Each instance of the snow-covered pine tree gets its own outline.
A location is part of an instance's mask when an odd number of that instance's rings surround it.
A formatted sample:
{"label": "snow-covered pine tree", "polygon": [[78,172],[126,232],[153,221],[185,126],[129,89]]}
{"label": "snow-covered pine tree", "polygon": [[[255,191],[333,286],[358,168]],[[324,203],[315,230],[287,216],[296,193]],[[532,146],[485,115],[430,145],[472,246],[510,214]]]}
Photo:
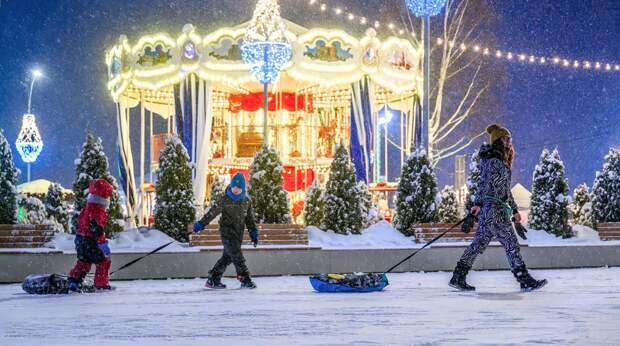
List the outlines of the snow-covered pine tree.
{"label": "snow-covered pine tree", "polygon": [[557,149],[551,151],[544,149],[533,174],[533,180],[531,200],[531,209],[529,217],[529,226],[534,229],[543,230],[549,233],[566,238],[572,237],[572,230],[568,223],[570,198],[569,193],[568,183],[565,177],[564,166]]}
{"label": "snow-covered pine tree", "polygon": [[360,234],[364,223],[364,218],[362,208],[363,203],[361,195],[357,185],[355,172],[347,150],[343,145],[337,145],[333,160],[331,164],[329,178],[326,185],[325,198],[325,211],[323,223],[325,229],[333,231],[340,234]]}
{"label": "snow-covered pine tree", "polygon": [[583,183],[576,188],[573,193],[573,200],[571,204],[571,208],[573,219],[573,223],[576,224],[594,228],[594,221],[592,209],[592,197],[590,193],[589,188],[587,184]]}
{"label": "snow-covered pine tree", "polygon": [[263,146],[259,152],[254,157],[250,167],[250,179],[248,192],[252,200],[257,223],[278,224],[286,224],[291,222],[288,193],[284,190],[282,174],[283,169],[282,164],[275,149]]}
{"label": "snow-covered pine tree", "polygon": [[477,190],[480,179],[481,174],[479,165],[480,163],[479,148],[472,154],[471,161],[469,167],[470,172],[466,182],[467,190],[467,195],[465,201],[465,209],[464,214],[467,215],[470,211],[473,206],[474,200],[474,196]]}
{"label": "snow-covered pine tree", "polygon": [[602,172],[597,172],[593,188],[592,207],[594,214],[595,221],[598,223],[611,222],[620,222],[620,149],[612,148],[605,157],[604,167]]}
{"label": "snow-covered pine tree", "polygon": [[48,220],[45,206],[41,200],[35,197],[19,194],[17,200],[18,198],[18,206],[23,209],[24,214],[21,223],[24,224],[29,224],[36,225],[47,224]]}
{"label": "snow-covered pine tree", "polygon": [[437,210],[438,202],[436,177],[424,150],[416,149],[407,159],[402,170],[396,197],[396,214],[394,220],[395,228],[405,235],[410,236],[414,234],[414,225],[421,223],[437,222]]}
{"label": "snow-covered pine tree", "polygon": [[439,222],[449,224],[453,224],[459,221],[458,209],[458,205],[456,197],[456,193],[453,186],[445,186],[441,193],[440,192],[441,201],[438,207],[438,216]]}
{"label": "snow-covered pine tree", "polygon": [[215,178],[211,187],[211,190],[209,202],[211,204],[218,200],[224,194],[226,189],[226,185],[223,179],[218,178],[220,177],[215,177]]}
{"label": "snow-covered pine tree", "polygon": [[364,220],[363,225],[363,230],[378,222],[383,220],[383,216],[379,214],[378,209],[373,200],[373,197],[369,190],[367,185],[363,181],[359,181],[357,185],[358,190],[361,198],[362,206],[362,215]]}
{"label": "snow-covered pine tree", "polygon": [[194,206],[194,201],[192,181],[192,172],[187,151],[180,139],[175,136],[171,136],[166,141],[165,147],[162,149],[159,160],[159,168],[157,172],[157,180],[156,191],[157,199],[154,212],[155,227],[178,241],[185,242],[189,241],[187,227],[195,221],[196,212]]}
{"label": "snow-covered pine tree", "polygon": [[4,135],[3,130],[0,128],[0,224],[16,224],[17,196],[16,187],[19,170],[15,167],[10,146]]}
{"label": "snow-covered pine tree", "polygon": [[69,219],[68,208],[64,200],[61,186],[57,183],[52,183],[49,187],[44,202],[48,220],[54,225],[54,229],[59,232],[66,232],[68,229],[68,223]]}
{"label": "snow-covered pine tree", "polygon": [[108,160],[103,148],[101,138],[95,138],[92,133],[88,132],[79,158],[75,160],[76,168],[76,178],[73,184],[73,190],[75,198],[74,206],[75,210],[72,217],[71,224],[74,231],[77,230],[77,219],[81,211],[85,205],[90,181],[94,179],[104,179],[113,186],[113,194],[110,199],[110,204],[108,210],[108,220],[105,231],[108,236],[122,231],[124,227],[123,214],[120,202],[120,197],[116,180],[110,173]]}
{"label": "snow-covered pine tree", "polygon": [[303,220],[305,226],[310,226],[321,227],[324,216],[325,207],[324,192],[320,186],[320,185],[316,179],[308,190],[307,190],[304,203]]}

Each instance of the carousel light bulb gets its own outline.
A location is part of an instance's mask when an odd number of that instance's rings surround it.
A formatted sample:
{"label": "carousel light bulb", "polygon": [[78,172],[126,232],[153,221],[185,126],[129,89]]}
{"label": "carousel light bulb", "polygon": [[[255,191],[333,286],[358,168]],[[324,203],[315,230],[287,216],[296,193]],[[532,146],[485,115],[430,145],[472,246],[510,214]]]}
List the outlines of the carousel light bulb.
{"label": "carousel light bulb", "polygon": [[340,8],[336,8],[335,11],[336,14],[338,15],[342,14],[342,9]]}
{"label": "carousel light bulb", "polygon": [[310,0],[309,4],[310,2],[310,5],[314,5],[315,4],[317,0]]}
{"label": "carousel light bulb", "polygon": [[349,20],[353,20],[355,19],[355,15],[351,13],[348,14],[348,18]]}
{"label": "carousel light bulb", "polygon": [[553,62],[554,64],[558,64],[560,61],[561,60],[557,57],[555,57],[554,59],[553,57]]}
{"label": "carousel light bulb", "polygon": [[375,28],[379,28],[380,27],[380,23],[377,21],[375,21],[374,26]]}
{"label": "carousel light bulb", "polygon": [[367,19],[366,17],[362,17],[360,20],[361,24],[364,25],[367,23]]}
{"label": "carousel light bulb", "polygon": [[546,62],[546,59],[543,57],[540,58],[540,63],[543,64],[547,63]]}
{"label": "carousel light bulb", "polygon": [[398,31],[399,35],[402,35],[406,32],[402,29],[401,29]]}
{"label": "carousel light bulb", "polygon": [[513,55],[510,51],[507,55],[507,59],[510,60],[512,60],[513,56]]}
{"label": "carousel light bulb", "polygon": [[321,4],[321,8],[320,6],[321,11],[326,11],[327,7],[325,4]]}
{"label": "carousel light bulb", "polygon": [[474,51],[477,52],[479,52],[480,48],[480,46],[476,45],[474,47]]}

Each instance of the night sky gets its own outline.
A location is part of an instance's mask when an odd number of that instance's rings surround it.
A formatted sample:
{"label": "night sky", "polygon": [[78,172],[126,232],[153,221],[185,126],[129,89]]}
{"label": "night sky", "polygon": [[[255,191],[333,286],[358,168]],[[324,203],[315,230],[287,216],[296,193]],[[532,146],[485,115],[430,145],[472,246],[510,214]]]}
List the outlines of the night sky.
{"label": "night sky", "polygon": [[[33,179],[46,178],[70,187],[74,177],[74,160],[78,155],[87,128],[102,138],[109,157],[113,160],[116,130],[114,105],[106,90],[105,50],[114,44],[120,34],[126,34],[133,44],[141,35],[165,31],[176,37],[185,23],[193,23],[201,35],[220,27],[236,25],[251,18],[254,0],[200,1],[55,0],[51,1],[19,0],[0,0],[0,126],[13,145],[27,104],[28,72],[38,65],[47,77],[37,82],[32,104],[45,145],[43,153],[33,168]],[[543,147],[558,147],[567,167],[567,175],[571,188],[582,182],[592,183],[596,171],[601,169],[604,156],[610,146],[620,145],[620,73],[590,72],[557,67],[526,65],[491,59],[488,64],[503,64],[507,81],[499,91],[502,112],[494,117],[512,130],[517,151],[514,180],[530,187],[532,171]],[[527,54],[539,54],[620,64],[620,2],[613,0],[495,0],[490,3],[498,18],[495,35],[498,49]],[[343,29],[359,36],[365,28],[310,9],[300,0],[281,0],[282,16],[306,27],[321,26]],[[401,0],[325,0],[330,4],[340,4],[354,12],[381,20],[398,19],[404,8]],[[453,160],[447,159],[438,169],[440,184],[452,183]],[[25,173],[25,167],[14,151],[18,165]],[[468,124],[481,129],[487,124]]]}

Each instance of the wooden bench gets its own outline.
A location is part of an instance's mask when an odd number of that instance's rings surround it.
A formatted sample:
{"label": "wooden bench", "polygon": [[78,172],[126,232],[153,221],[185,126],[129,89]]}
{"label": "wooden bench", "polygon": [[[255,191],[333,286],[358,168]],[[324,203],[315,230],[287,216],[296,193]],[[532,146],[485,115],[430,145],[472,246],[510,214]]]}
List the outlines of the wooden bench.
{"label": "wooden bench", "polygon": [[[308,235],[303,225],[289,224],[261,224],[259,227],[259,245],[308,245]],[[219,225],[215,224],[211,224],[206,226],[204,230],[199,234],[194,234],[190,235],[190,246],[220,246],[221,242],[219,230]],[[243,244],[246,245],[252,244],[247,229],[244,233],[244,240]]]}
{"label": "wooden bench", "polygon": [[620,240],[620,223],[600,223],[596,226],[600,239],[605,241]]}
{"label": "wooden bench", "polygon": [[[417,241],[421,243],[425,243],[430,241],[454,225],[449,224],[418,224],[414,230],[414,235]],[[477,228],[472,229],[470,233],[466,234],[462,232],[460,226],[453,229],[436,242],[469,242],[473,240]]]}
{"label": "wooden bench", "polygon": [[0,248],[39,248],[44,246],[44,244],[52,240],[55,232],[53,230],[51,225],[0,225]]}

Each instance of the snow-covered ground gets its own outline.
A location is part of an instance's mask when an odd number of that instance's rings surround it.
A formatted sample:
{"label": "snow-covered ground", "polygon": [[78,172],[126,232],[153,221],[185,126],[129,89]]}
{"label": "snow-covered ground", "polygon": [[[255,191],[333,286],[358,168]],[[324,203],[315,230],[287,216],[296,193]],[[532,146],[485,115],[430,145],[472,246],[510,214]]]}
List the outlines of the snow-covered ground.
{"label": "snow-covered ground", "polygon": [[[130,281],[114,283],[118,290],[99,294],[60,296],[30,296],[23,293],[19,285],[0,285],[0,345],[44,344],[49,345],[276,345],[515,345],[542,344],[565,345],[620,345],[620,268],[572,270],[533,271],[533,276],[549,278],[549,284],[540,292],[520,293],[510,271],[475,272],[470,275],[470,281],[479,288],[475,293],[456,292],[446,286],[450,273],[414,273],[389,275],[392,284],[384,292],[364,294],[321,294],[312,292],[306,277],[279,277],[257,278],[258,289],[253,291],[240,290],[210,291],[201,290],[203,280]],[[238,287],[233,279],[224,279],[230,287]]]}

